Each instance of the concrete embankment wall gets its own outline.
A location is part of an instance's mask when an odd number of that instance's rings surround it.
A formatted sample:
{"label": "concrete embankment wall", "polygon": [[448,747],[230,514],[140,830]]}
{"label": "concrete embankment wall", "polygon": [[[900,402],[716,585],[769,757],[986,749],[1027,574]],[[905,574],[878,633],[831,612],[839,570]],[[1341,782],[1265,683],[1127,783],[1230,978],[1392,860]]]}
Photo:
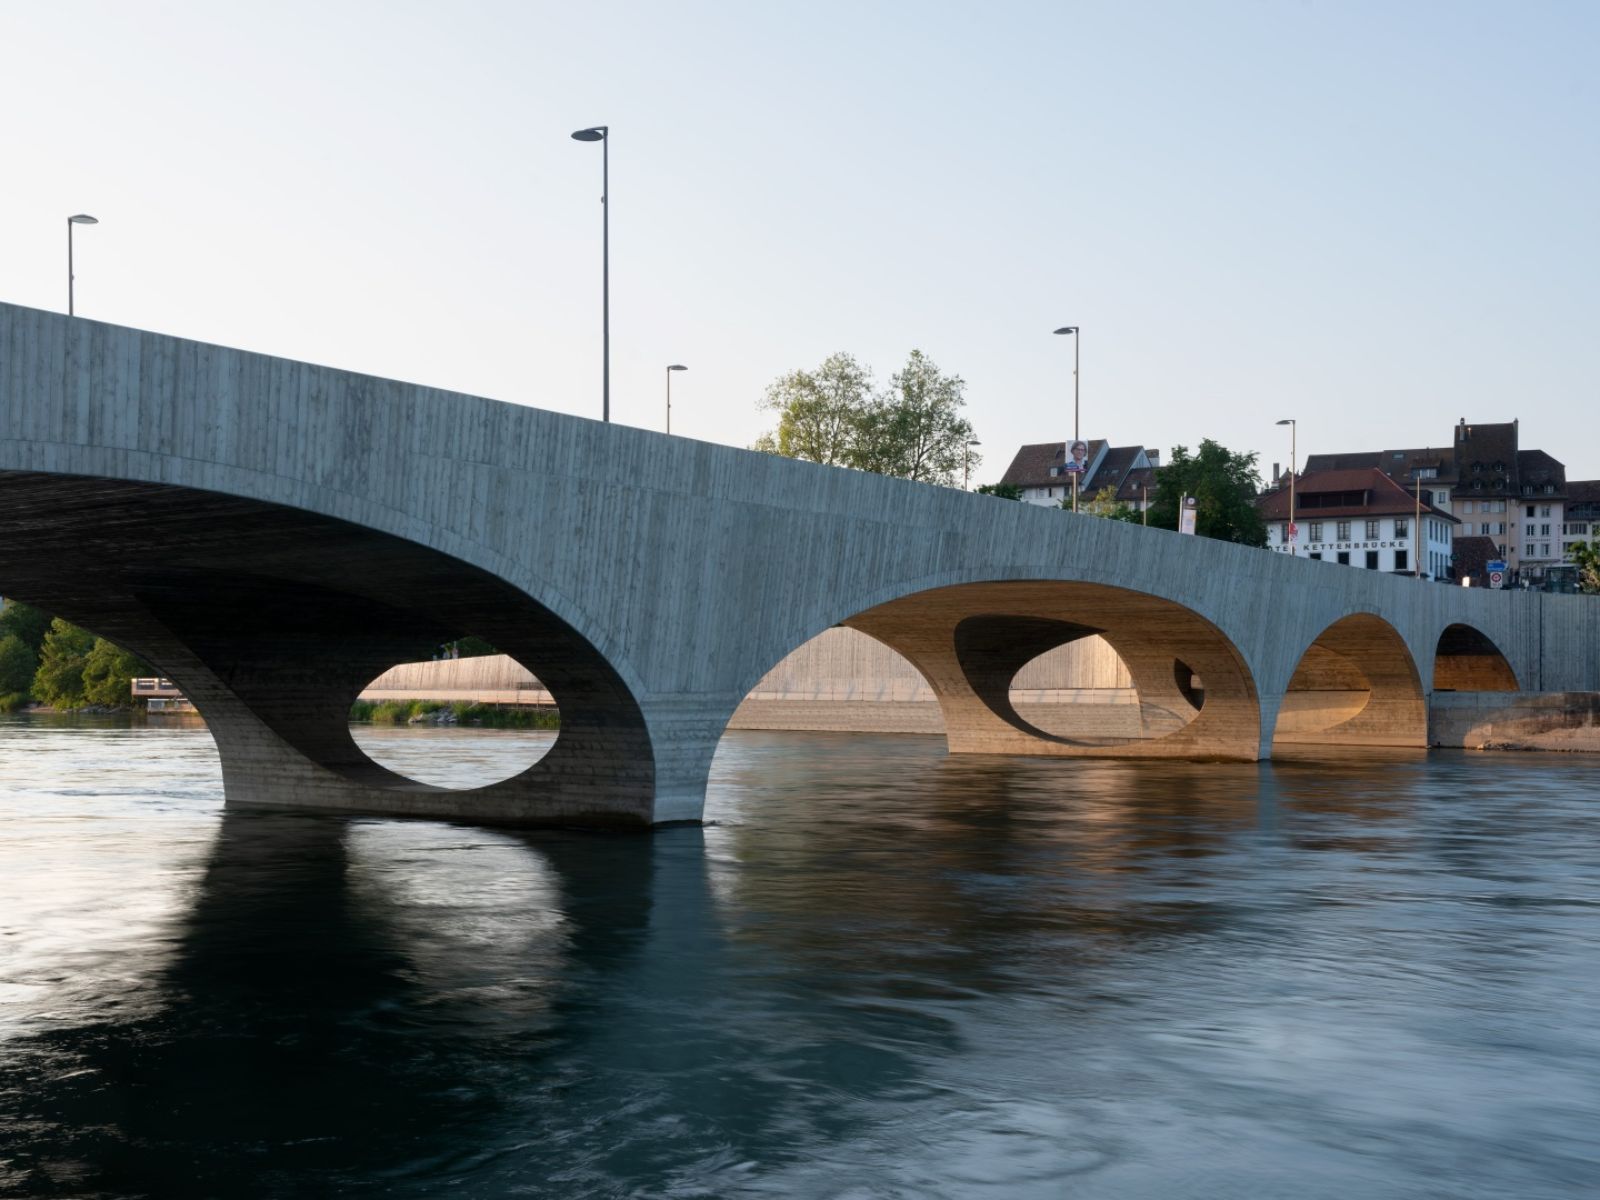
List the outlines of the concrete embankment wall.
{"label": "concrete embankment wall", "polygon": [[[876,640],[857,631],[841,627],[825,631],[780,661],[754,688],[729,723],[732,728],[928,733],[943,733],[943,718],[931,687],[905,659]],[[1121,711],[1104,713],[1107,736],[1138,736],[1138,700],[1123,660],[1097,636],[1053,650],[1022,669],[1013,694],[1020,714],[1049,730],[1050,714],[1064,705],[1107,704]],[[360,695],[370,701],[415,699],[502,704],[554,704],[554,700],[533,675],[506,655],[400,664],[373,681]]]}
{"label": "concrete embankment wall", "polygon": [[400,664],[383,673],[362,692],[360,699],[372,701],[420,699],[495,704],[553,705],[554,699],[532,674],[506,654],[469,658]]}
{"label": "concrete embankment wall", "polygon": [[1435,746],[1480,749],[1600,752],[1600,692],[1438,692],[1431,698],[1428,741]]}

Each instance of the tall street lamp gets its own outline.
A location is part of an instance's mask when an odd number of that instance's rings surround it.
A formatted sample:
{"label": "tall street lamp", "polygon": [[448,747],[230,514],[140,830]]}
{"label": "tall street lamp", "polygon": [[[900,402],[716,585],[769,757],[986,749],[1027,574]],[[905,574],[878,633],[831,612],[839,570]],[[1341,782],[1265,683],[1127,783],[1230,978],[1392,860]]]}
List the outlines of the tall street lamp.
{"label": "tall street lamp", "polygon": [[[1073,442],[1080,440],[1079,423],[1079,361],[1081,341],[1079,327],[1075,326],[1060,327],[1053,332],[1057,335],[1072,335],[1074,339],[1074,405]],[[1078,498],[1081,481],[1078,471],[1073,473],[1072,511],[1078,512]],[[1067,457],[1070,465],[1071,449],[1069,445]]]}
{"label": "tall street lamp", "polygon": [[609,422],[609,230],[608,175],[609,126],[595,126],[573,132],[570,137],[580,142],[602,142],[602,186],[603,246],[603,420]]}
{"label": "tall street lamp", "polygon": [[1420,582],[1420,566],[1423,549],[1426,543],[1422,536],[1422,528],[1421,524],[1422,516],[1420,495],[1422,486],[1413,466],[1413,487],[1415,494],[1415,516],[1413,554],[1414,577]]}
{"label": "tall street lamp", "polygon": [[981,446],[981,441],[975,439],[966,442],[964,453],[963,480],[963,490],[968,490],[970,479],[971,447]]}
{"label": "tall street lamp", "polygon": [[671,417],[671,382],[673,373],[684,371],[688,369],[685,365],[676,364],[666,366],[666,433],[670,435]]}
{"label": "tall street lamp", "polygon": [[69,305],[69,316],[75,315],[74,296],[73,242],[73,226],[78,225],[93,225],[99,223],[96,217],[81,213],[67,217]]}
{"label": "tall street lamp", "polygon": [[1297,469],[1296,456],[1297,424],[1295,419],[1277,420],[1276,425],[1281,426],[1288,425],[1291,429],[1291,463],[1290,486],[1289,521],[1287,530],[1290,544],[1291,556],[1297,555],[1297,529],[1295,521],[1295,494]]}

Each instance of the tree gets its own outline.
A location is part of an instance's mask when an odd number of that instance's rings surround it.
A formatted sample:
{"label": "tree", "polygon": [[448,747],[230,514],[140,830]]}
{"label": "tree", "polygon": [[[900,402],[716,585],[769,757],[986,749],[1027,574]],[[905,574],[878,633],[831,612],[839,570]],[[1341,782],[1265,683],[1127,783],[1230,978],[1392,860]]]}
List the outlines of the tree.
{"label": "tree", "polygon": [[888,392],[868,408],[853,465],[885,475],[952,486],[964,470],[982,460],[968,448],[974,429],[961,413],[964,403],[964,381],[958,376],[944,374],[922,351],[912,350],[904,368],[892,377]]}
{"label": "tree", "polygon": [[35,698],[58,709],[80,707],[85,703],[83,669],[95,639],[91,634],[59,618],[54,618],[44,639],[32,688]]}
{"label": "tree", "polygon": [[1197,498],[1196,532],[1203,536],[1255,546],[1266,546],[1266,527],[1254,504],[1262,484],[1256,468],[1256,453],[1233,453],[1215,441],[1205,438],[1194,456],[1183,446],[1174,447],[1170,460],[1157,470],[1155,495],[1149,511],[1149,525],[1176,530],[1178,526],[1178,509],[1183,495]]}
{"label": "tree", "polygon": [[[1109,485],[1100,490],[1086,502],[1080,501],[1079,511],[1086,514],[1140,525],[1143,519],[1140,511],[1116,499],[1116,488]],[[1061,501],[1061,508],[1071,509],[1071,498],[1070,494]]]}
{"label": "tree", "polygon": [[754,448],[775,454],[949,486],[981,459],[971,452],[972,425],[959,413],[964,404],[964,380],[944,373],[920,351],[912,351],[904,368],[894,375],[887,390],[876,390],[870,372],[848,354],[834,353],[816,371],[796,371],[771,384],[760,406],[779,413],[778,427],[757,440]]}
{"label": "tree", "polygon": [[847,353],[834,353],[814,371],[799,370],[777,379],[768,389],[760,407],[779,413],[778,429],[761,437],[754,448],[788,457],[832,465],[853,466],[863,422],[875,396],[871,374]]}
{"label": "tree", "polygon": [[1018,485],[1002,483],[980,485],[976,490],[978,494],[983,494],[1016,501],[1022,500],[1022,489]]}
{"label": "tree", "polygon": [[0,711],[12,711],[27,703],[38,659],[33,651],[16,633],[9,633],[0,638]]}
{"label": "tree", "polygon": [[1578,569],[1580,591],[1589,594],[1600,594],[1600,541],[1579,542],[1573,547],[1572,558]]}
{"label": "tree", "polygon": [[103,638],[96,638],[85,659],[81,674],[83,698],[87,704],[110,707],[128,707],[132,705],[131,682],[135,677],[155,675],[153,669],[136,655]]}
{"label": "tree", "polygon": [[14,634],[33,654],[37,655],[53,619],[50,615],[19,601],[7,599],[0,613],[0,638]]}

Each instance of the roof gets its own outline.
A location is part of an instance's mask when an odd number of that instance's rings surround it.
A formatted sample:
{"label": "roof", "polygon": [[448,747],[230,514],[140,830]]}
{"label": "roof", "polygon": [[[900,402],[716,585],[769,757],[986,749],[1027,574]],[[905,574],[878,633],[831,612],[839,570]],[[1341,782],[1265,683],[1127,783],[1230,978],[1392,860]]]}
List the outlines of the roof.
{"label": "roof", "polygon": [[1085,494],[1092,495],[1107,487],[1119,487],[1130,468],[1143,452],[1143,447],[1139,446],[1110,447],[1095,472],[1084,484]]}
{"label": "roof", "polygon": [[1130,502],[1143,499],[1148,494],[1154,494],[1157,488],[1158,469],[1153,467],[1131,469],[1124,478],[1116,494],[1116,499],[1120,502]]}
{"label": "roof", "polygon": [[1518,482],[1522,487],[1532,486],[1542,493],[1545,486],[1554,485],[1558,494],[1564,494],[1566,489],[1565,470],[1564,465],[1542,450],[1520,450],[1517,455],[1517,468]]}
{"label": "roof", "polygon": [[1417,469],[1430,468],[1436,471],[1436,478],[1441,482],[1449,482],[1455,475],[1455,462],[1451,450],[1428,447],[1416,448],[1387,449],[1380,451],[1333,453],[1307,456],[1305,472],[1332,470],[1379,469],[1392,478],[1410,480]]}
{"label": "roof", "polygon": [[[1417,508],[1416,496],[1376,467],[1363,469],[1308,471],[1296,478],[1297,521],[1412,514]],[[1287,486],[1283,486],[1262,495],[1257,501],[1257,509],[1264,520],[1288,520],[1290,496]],[[1365,503],[1309,507],[1298,499],[1327,493],[1362,493]],[[1459,519],[1427,502],[1420,505],[1424,512],[1458,525]]]}
{"label": "roof", "polygon": [[1483,480],[1488,488],[1491,478],[1503,471],[1508,476],[1515,473],[1518,447],[1518,422],[1471,425],[1462,422],[1455,428],[1455,459],[1459,477],[1464,481],[1473,476]]}
{"label": "roof", "polygon": [[1364,469],[1377,468],[1380,464],[1381,452],[1367,452],[1309,455],[1304,463],[1304,473],[1308,474],[1322,471]]}
{"label": "roof", "polygon": [[1600,480],[1569,482],[1566,486],[1566,498],[1565,513],[1568,520],[1582,521],[1600,517]]}
{"label": "roof", "polygon": [[1471,535],[1454,538],[1452,544],[1456,577],[1480,575],[1486,571],[1488,562],[1499,559],[1498,546],[1493,539],[1483,536]]}
{"label": "roof", "polygon": [[[1061,476],[1051,476],[1050,467],[1060,467],[1065,462],[1067,441],[1022,445],[999,482],[1020,487],[1062,486],[1065,481]],[[1101,447],[1105,445],[1104,440],[1088,440],[1088,459],[1092,464]]]}

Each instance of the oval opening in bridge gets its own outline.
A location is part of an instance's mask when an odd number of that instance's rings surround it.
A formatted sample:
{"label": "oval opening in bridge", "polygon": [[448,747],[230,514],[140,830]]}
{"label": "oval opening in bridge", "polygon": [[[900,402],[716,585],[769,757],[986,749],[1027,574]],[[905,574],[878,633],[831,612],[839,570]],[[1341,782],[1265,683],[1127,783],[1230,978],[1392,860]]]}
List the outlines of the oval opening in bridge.
{"label": "oval opening in bridge", "polygon": [[1089,635],[1040,654],[1021,667],[1011,681],[1008,698],[1017,715],[1034,728],[1050,736],[1137,738],[1145,736],[1141,720],[1140,698],[1123,659],[1103,637]]}
{"label": "oval opening in bridge", "polygon": [[480,788],[512,778],[529,769],[547,754],[559,735],[560,715],[553,696],[527,667],[478,638],[469,637],[440,646],[431,660],[397,664],[367,684],[351,711],[351,736],[364,754],[388,770],[421,783],[456,790]]}

